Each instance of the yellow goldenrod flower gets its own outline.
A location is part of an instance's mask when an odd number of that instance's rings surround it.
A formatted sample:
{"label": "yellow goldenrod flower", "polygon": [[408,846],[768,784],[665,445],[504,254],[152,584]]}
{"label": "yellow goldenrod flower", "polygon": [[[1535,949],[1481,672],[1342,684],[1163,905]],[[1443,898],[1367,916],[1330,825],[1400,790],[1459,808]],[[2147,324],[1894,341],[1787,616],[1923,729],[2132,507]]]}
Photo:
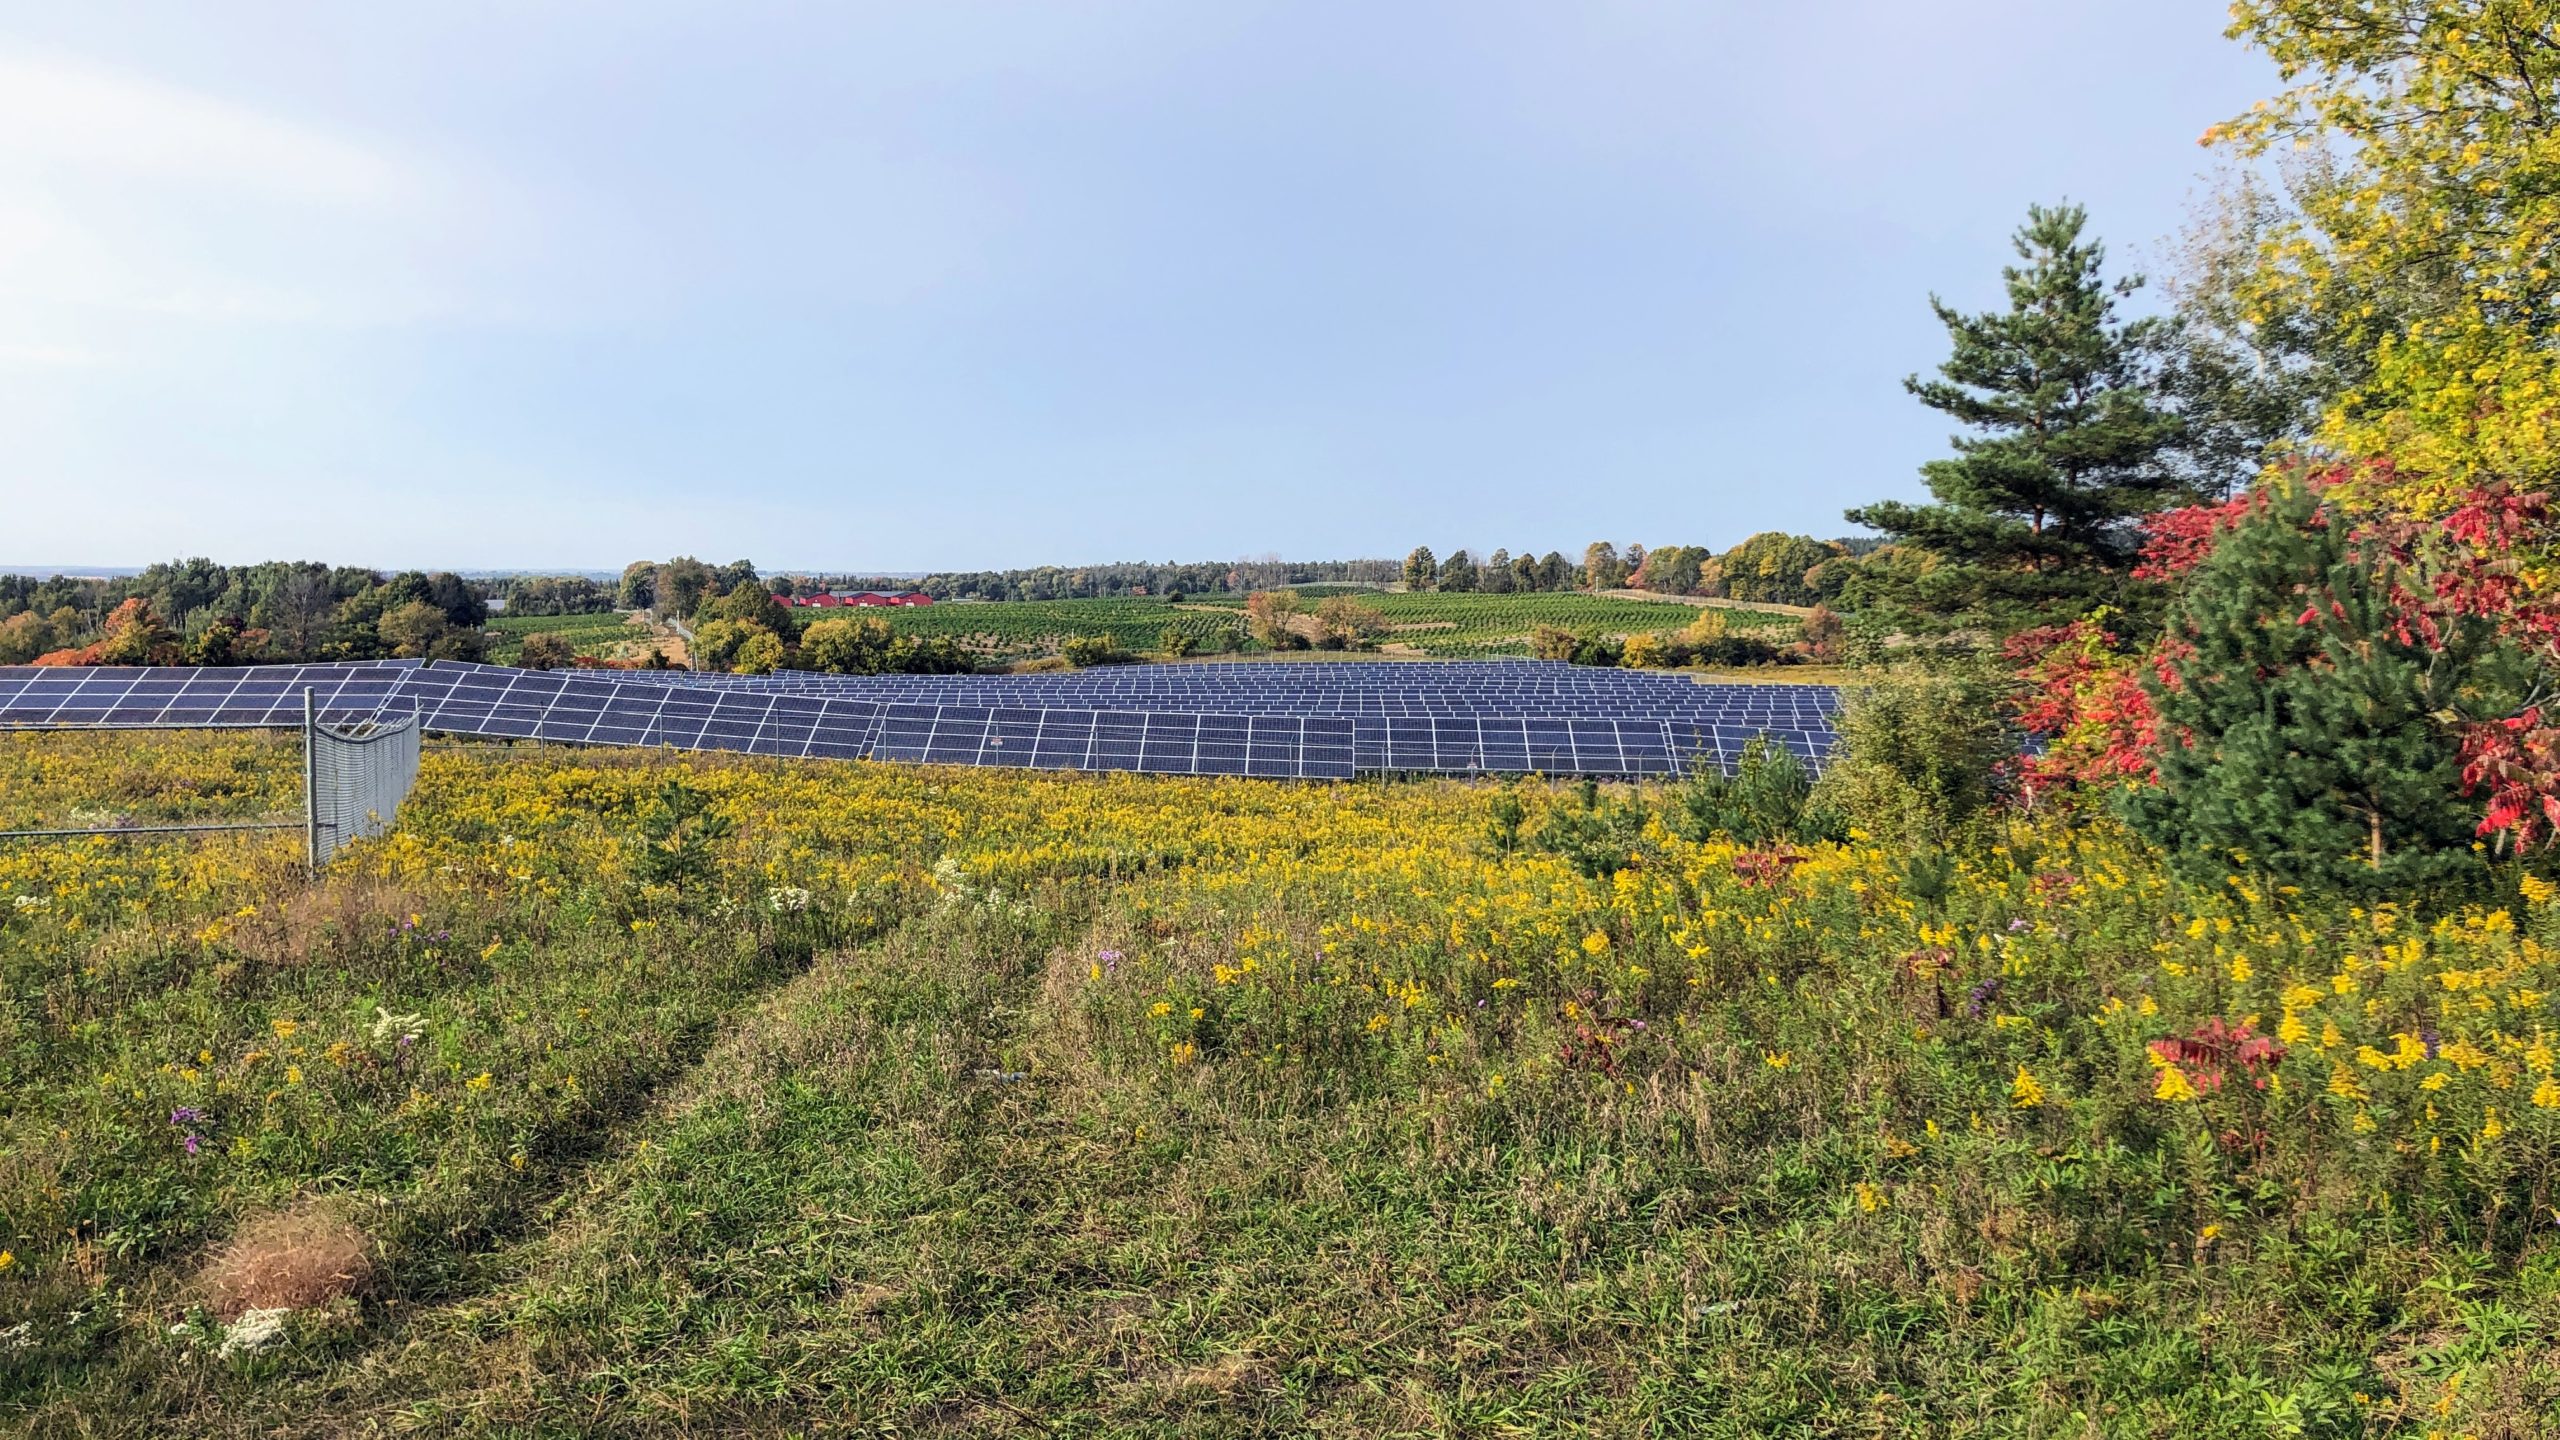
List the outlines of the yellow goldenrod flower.
{"label": "yellow goldenrod flower", "polygon": [[2159,1079],[2153,1098],[2170,1103],[2197,1100],[2197,1093],[2182,1071],[2174,1065],[2162,1065],[2159,1070]]}
{"label": "yellow goldenrod flower", "polygon": [[2009,1090],[2012,1107],[2022,1109],[2038,1108],[2045,1101],[2046,1093],[2042,1085],[2025,1066],[2021,1065],[2017,1069]]}

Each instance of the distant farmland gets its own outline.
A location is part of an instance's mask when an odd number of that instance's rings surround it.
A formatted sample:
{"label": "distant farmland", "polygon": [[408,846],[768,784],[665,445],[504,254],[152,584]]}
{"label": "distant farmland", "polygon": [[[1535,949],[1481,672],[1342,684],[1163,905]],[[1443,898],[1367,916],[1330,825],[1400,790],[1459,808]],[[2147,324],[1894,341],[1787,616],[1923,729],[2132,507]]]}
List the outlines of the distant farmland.
{"label": "distant farmland", "polygon": [[[1153,597],[1011,602],[948,602],[928,607],[872,610],[903,634],[951,638],[993,658],[1018,659],[1053,653],[1069,637],[1109,635],[1128,651],[1155,650],[1167,626],[1177,627],[1203,649],[1214,649],[1221,635],[1245,642],[1244,595],[1219,594],[1187,598],[1178,605]],[[1529,633],[1539,625],[1619,634],[1674,630],[1690,624],[1697,611],[1684,603],[1569,593],[1488,594],[1349,592],[1384,615],[1389,629],[1379,640],[1389,648],[1445,658],[1529,655]],[[1730,609],[1721,611],[1729,628],[1779,642],[1793,638],[1800,622],[1786,614]],[[1348,590],[1337,586],[1300,587],[1311,598]]]}
{"label": "distant farmland", "polygon": [[606,659],[625,658],[621,652],[648,641],[649,629],[615,612],[560,615],[499,615],[491,617],[486,628],[492,633],[489,661],[500,664],[515,664],[527,634],[554,633],[567,637],[577,655]]}

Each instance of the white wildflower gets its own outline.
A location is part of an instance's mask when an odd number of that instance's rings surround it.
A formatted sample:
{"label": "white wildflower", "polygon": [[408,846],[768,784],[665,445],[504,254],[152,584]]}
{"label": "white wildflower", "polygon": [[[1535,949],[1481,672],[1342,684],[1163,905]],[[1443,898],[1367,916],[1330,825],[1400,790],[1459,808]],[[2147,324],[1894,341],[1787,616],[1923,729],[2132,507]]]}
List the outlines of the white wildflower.
{"label": "white wildflower", "polygon": [[225,1329],[218,1353],[224,1357],[261,1350],[283,1338],[286,1318],[291,1312],[287,1307],[252,1309],[244,1312]]}

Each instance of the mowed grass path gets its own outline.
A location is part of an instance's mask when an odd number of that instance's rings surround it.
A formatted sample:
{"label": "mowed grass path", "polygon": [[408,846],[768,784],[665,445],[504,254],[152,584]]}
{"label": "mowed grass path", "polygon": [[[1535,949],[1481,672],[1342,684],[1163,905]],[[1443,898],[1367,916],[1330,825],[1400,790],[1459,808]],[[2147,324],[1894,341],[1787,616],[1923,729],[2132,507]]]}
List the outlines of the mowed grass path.
{"label": "mowed grass path", "polygon": [[[1618,834],[1619,868],[1505,842],[1488,786],[1268,784],[964,772],[494,747],[435,753],[401,829],[308,885],[255,841],[0,850],[7,1110],[0,1145],[0,1415],[32,1435],[1352,1435],[2541,1434],[2559,1420],[2560,1260],[2536,1204],[2560,1150],[2560,1106],[2541,1106],[2560,914],[2524,900],[2430,920],[2177,889],[2102,822],[2020,826],[1917,895],[1894,856],[1822,845],[1785,865],[1683,829],[1674,796],[1520,787],[1524,833]],[[0,796],[184,809],[172,775],[290,775],[291,747],[257,737],[0,736]],[[229,1239],[271,1214],[325,1214],[367,1238],[365,1283],[289,1313],[275,1344],[230,1354],[209,1267]],[[2288,1036],[2280,1059],[2169,1099],[2153,1043],[2217,1016]]]}

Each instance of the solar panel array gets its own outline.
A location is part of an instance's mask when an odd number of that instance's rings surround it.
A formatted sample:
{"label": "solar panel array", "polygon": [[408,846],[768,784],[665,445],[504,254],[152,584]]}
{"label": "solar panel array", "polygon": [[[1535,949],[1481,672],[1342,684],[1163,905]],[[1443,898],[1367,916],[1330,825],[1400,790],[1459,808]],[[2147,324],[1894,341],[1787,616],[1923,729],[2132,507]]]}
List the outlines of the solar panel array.
{"label": "solar panel array", "polygon": [[416,714],[423,728],[450,734],[777,755],[1157,773],[1341,779],[1357,772],[1677,775],[1706,764],[1729,770],[1751,739],[1766,734],[1818,769],[1833,746],[1837,692],[1822,686],[1701,684],[1674,673],[1595,669],[1538,661],[1330,662],[1134,667],[1031,675],[967,676],[710,675],[676,671],[533,671],[464,663],[408,662],[190,669],[0,667],[0,728],[298,725],[306,687],[326,724]]}
{"label": "solar panel array", "polygon": [[307,688],[322,723],[347,724],[401,711],[400,690],[404,680],[421,672],[420,661],[198,668],[112,667],[0,667],[0,728],[216,728],[300,725]]}

